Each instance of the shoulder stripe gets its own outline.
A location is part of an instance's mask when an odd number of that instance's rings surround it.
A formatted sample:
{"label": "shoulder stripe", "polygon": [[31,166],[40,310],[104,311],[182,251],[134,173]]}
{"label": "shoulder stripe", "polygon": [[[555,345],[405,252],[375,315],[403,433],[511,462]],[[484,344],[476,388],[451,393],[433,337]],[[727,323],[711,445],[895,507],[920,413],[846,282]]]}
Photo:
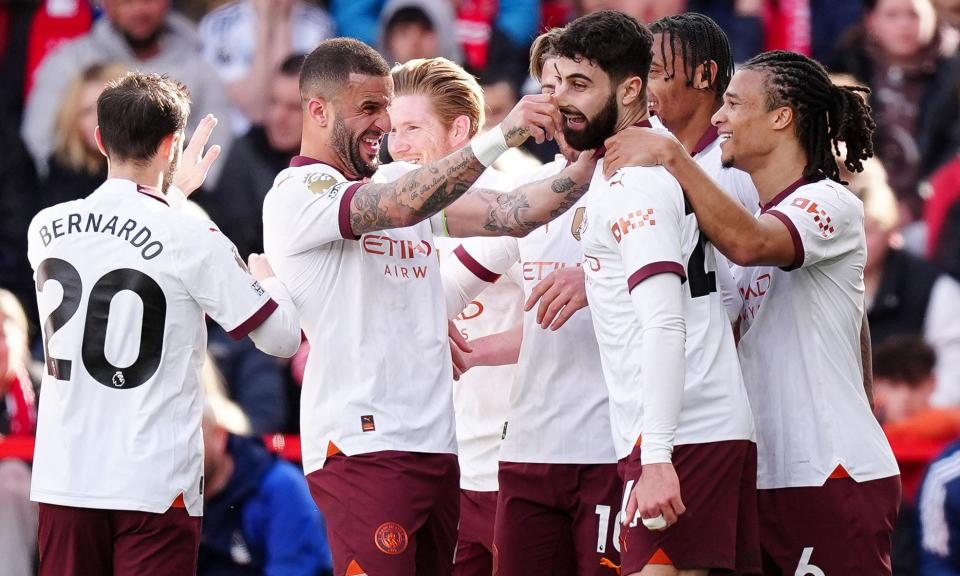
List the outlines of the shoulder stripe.
{"label": "shoulder stripe", "polygon": [[502,276],[490,270],[484,266],[471,255],[467,251],[462,244],[456,247],[453,252],[463,265],[479,279],[485,282],[494,283]]}
{"label": "shoulder stripe", "polygon": [[359,240],[360,236],[356,235],[352,228],[350,212],[352,200],[358,190],[363,184],[359,182],[348,187],[341,199],[338,221],[341,236],[345,239],[351,240]]}
{"label": "shoulder stripe", "polygon": [[782,269],[788,271],[799,269],[803,264],[805,256],[803,244],[798,229],[792,220],[785,214],[779,210],[775,209],[769,209],[765,213],[775,217],[782,222],[790,234],[794,249],[794,261],[788,266]]}

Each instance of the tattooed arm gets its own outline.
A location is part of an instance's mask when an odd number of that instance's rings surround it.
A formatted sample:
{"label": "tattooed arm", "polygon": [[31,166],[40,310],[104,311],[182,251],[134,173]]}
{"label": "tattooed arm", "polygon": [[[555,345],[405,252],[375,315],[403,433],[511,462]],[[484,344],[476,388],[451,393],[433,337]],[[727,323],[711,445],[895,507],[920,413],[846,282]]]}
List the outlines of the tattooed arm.
{"label": "tattooed arm", "polygon": [[[370,231],[410,226],[431,216],[461,197],[486,168],[476,155],[472,146],[468,145],[444,158],[409,173],[394,182],[383,184],[366,184],[358,186],[350,202],[350,220],[353,233],[358,236]],[[559,123],[555,103],[549,95],[526,96],[514,108],[500,126],[492,130],[502,130],[508,147],[517,147],[532,135],[538,142],[551,137]]]}
{"label": "tattooed arm", "polygon": [[587,190],[594,171],[596,162],[591,151],[582,153],[578,160],[553,177],[519,187],[511,192],[500,192],[484,189],[471,189],[445,210],[448,230],[451,236],[459,237],[480,236],[509,236],[522,237],[539,227],[556,218],[575,204]]}

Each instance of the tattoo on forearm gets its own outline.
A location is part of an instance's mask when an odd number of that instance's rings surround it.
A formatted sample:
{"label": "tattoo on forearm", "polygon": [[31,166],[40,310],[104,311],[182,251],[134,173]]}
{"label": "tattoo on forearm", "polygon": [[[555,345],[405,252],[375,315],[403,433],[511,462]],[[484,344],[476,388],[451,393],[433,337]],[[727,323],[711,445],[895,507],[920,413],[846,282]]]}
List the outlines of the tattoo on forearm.
{"label": "tattoo on forearm", "polygon": [[459,198],[486,169],[476,158],[470,147],[466,147],[458,152],[404,176],[395,182],[384,184],[367,184],[359,188],[352,201],[351,212],[351,223],[354,234],[359,235],[370,231],[411,225],[432,215]]}
{"label": "tattoo on forearm", "polygon": [[[479,190],[472,192],[482,196],[488,205],[487,218],[484,224],[484,229],[497,234],[518,236],[526,234],[564,213],[580,199],[589,187],[589,183],[579,184],[569,177],[561,173],[550,182],[550,191],[561,196],[559,204],[548,212],[534,211],[536,196],[531,194],[536,187],[542,186],[543,182],[531,184],[520,188],[513,192],[503,193],[486,190]],[[556,201],[556,197],[548,199],[552,202]]]}

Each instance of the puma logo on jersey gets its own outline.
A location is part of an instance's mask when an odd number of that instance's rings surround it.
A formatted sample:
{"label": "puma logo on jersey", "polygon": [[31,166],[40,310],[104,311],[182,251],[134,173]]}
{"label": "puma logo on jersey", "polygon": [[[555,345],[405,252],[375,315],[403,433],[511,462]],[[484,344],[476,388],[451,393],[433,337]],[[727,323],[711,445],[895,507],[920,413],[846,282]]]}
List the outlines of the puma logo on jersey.
{"label": "puma logo on jersey", "polygon": [[361,415],[361,427],[363,432],[370,432],[376,430],[375,426],[374,415]]}
{"label": "puma logo on jersey", "polygon": [[624,217],[620,218],[610,227],[614,237],[618,243],[622,241],[622,237],[631,231],[641,228],[648,225],[653,226],[657,224],[654,218],[654,210],[651,208],[633,211],[629,213]]}

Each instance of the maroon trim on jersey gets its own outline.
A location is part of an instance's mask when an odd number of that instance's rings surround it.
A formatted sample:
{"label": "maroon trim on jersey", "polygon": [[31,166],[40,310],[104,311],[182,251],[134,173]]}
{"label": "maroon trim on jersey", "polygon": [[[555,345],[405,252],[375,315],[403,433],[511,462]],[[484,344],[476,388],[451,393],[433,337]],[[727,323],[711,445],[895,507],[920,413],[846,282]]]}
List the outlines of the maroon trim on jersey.
{"label": "maroon trim on jersey", "polygon": [[314,164],[326,164],[319,160],[315,159],[311,157],[300,155],[296,155],[290,160],[289,167],[300,167],[309,165]]}
{"label": "maroon trim on jersey", "polygon": [[719,134],[717,126],[711,125],[709,129],[700,138],[692,151],[691,156],[695,156],[700,153],[713,143],[718,138]]}
{"label": "maroon trim on jersey", "polygon": [[154,188],[138,184],[137,183],[137,191],[142,194],[143,194],[168,206],[169,206],[169,203],[160,191],[159,191]]}
{"label": "maroon trim on jersey", "polygon": [[[632,126],[636,127],[651,128],[653,127],[649,117],[632,125]],[[596,150],[593,156],[594,161],[604,157],[606,152],[605,146],[602,146]]]}
{"label": "maroon trim on jersey", "polygon": [[775,217],[783,223],[790,234],[794,249],[794,258],[790,265],[786,267],[782,267],[783,270],[788,271],[799,269],[803,264],[805,255],[802,240],[798,230],[794,222],[784,213],[775,209],[771,209],[765,213]]}
{"label": "maroon trim on jersey", "polygon": [[258,310],[245,321],[234,329],[228,332],[229,336],[235,340],[239,340],[247,336],[250,332],[258,327],[278,308],[278,304],[271,298]]}
{"label": "maroon trim on jersey", "polygon": [[502,276],[490,270],[473,258],[461,244],[454,249],[453,253],[469,271],[473,273],[480,280],[490,283],[494,283]]}
{"label": "maroon trim on jersey", "polygon": [[355,234],[352,228],[350,214],[350,207],[354,196],[363,183],[357,182],[348,187],[341,198],[338,219],[340,234],[344,239],[355,240],[359,240],[360,236]]}
{"label": "maroon trim on jersey", "polygon": [[801,176],[800,178],[791,184],[785,189],[779,193],[767,203],[761,205],[761,214],[765,213],[776,206],[785,199],[798,188],[804,185],[817,181],[817,179],[811,180],[807,179],[805,176]]}
{"label": "maroon trim on jersey", "polygon": [[686,274],[682,265],[676,262],[668,261],[660,261],[645,265],[630,275],[627,281],[628,287],[628,291],[632,292],[635,287],[643,281],[652,276],[664,273],[673,273],[678,275],[682,280],[686,280]]}

